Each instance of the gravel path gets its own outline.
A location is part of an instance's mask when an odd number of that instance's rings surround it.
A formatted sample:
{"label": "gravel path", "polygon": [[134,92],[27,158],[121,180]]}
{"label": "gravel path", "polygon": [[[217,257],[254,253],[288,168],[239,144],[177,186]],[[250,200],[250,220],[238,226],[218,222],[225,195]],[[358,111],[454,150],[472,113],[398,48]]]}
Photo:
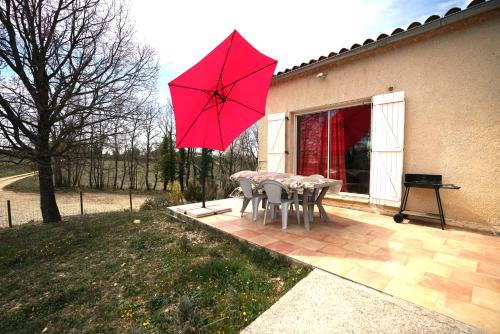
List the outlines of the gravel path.
{"label": "gravel path", "polygon": [[481,333],[480,331],[462,323],[432,311],[417,306],[386,294],[369,288],[318,269],[315,269],[294,287],[269,309],[241,332],[245,334],[270,333],[304,334],[311,333],[435,333]]}
{"label": "gravel path", "polygon": [[[42,219],[39,204],[39,193],[26,193],[7,191],[2,188],[18,180],[33,175],[33,173],[29,173],[10,177],[0,178],[0,227],[8,227],[6,201],[10,199],[13,224],[16,225],[23,224],[32,221],[38,221]],[[84,213],[96,213],[118,211],[128,210],[130,206],[129,201],[129,196],[126,194],[119,194],[92,192],[84,193],[83,199],[84,203]],[[62,216],[76,215],[80,214],[79,193],[56,193],[56,198]],[[134,209],[138,209],[149,196],[133,194],[133,205]]]}

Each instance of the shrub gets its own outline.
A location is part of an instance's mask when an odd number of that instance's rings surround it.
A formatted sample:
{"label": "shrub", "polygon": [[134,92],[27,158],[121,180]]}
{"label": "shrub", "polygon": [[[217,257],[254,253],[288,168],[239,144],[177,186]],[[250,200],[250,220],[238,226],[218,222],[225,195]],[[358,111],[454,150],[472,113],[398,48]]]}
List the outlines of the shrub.
{"label": "shrub", "polygon": [[160,194],[150,198],[146,199],[142,205],[140,206],[140,210],[154,210],[166,208],[175,204],[171,204],[168,194]]}
{"label": "shrub", "polygon": [[238,187],[237,183],[236,183],[232,181],[228,181],[224,186],[224,191],[223,198],[227,198],[235,189],[236,188]]}
{"label": "shrub", "polygon": [[149,198],[141,205],[140,210],[152,210],[163,209],[172,206],[178,205],[184,202],[181,190],[180,191],[180,186],[178,182],[170,183],[167,188],[167,192],[160,193],[151,198]]}
{"label": "shrub", "polygon": [[184,196],[188,202],[198,202],[202,200],[202,192],[201,185],[197,182],[190,182],[187,187],[184,193]]}
{"label": "shrub", "polygon": [[178,240],[178,244],[179,248],[180,248],[185,251],[189,249],[189,240],[186,234],[183,234],[181,238]]}
{"label": "shrub", "polygon": [[[184,192],[184,196],[188,202],[198,202],[202,201],[202,188],[200,182],[190,182]],[[206,181],[206,195],[205,200],[213,200],[217,198],[218,186],[214,180],[207,178]]]}
{"label": "shrub", "polygon": [[218,184],[212,179],[207,179],[206,182],[206,200],[212,200],[217,199],[218,188]]}
{"label": "shrub", "polygon": [[177,182],[170,183],[167,188],[168,193],[170,198],[170,202],[180,204],[183,202],[183,196],[179,182],[175,181]]}
{"label": "shrub", "polygon": [[199,333],[202,326],[202,322],[200,314],[196,304],[195,300],[189,296],[182,295],[179,300],[177,315],[177,320],[180,332],[180,333],[185,334],[192,334]]}
{"label": "shrub", "polygon": [[212,248],[214,247],[210,248],[209,247],[208,254],[209,256],[214,258],[218,258],[222,257],[222,255],[220,251],[216,248]]}

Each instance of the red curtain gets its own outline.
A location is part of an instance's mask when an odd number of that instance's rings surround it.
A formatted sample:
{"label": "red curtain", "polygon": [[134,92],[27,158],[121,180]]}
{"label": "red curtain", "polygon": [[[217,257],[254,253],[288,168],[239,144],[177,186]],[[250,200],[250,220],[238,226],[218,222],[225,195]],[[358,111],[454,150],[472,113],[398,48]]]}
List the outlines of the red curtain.
{"label": "red curtain", "polygon": [[346,150],[347,150],[357,143],[370,132],[371,110],[370,105],[362,105],[360,106],[352,107],[339,110],[345,114],[345,126],[344,130],[345,132]]}
{"label": "red curtain", "polygon": [[299,117],[298,122],[298,144],[299,148],[298,157],[298,175],[308,175],[319,174],[327,177],[328,143],[328,117],[327,113],[318,113]]}
{"label": "red curtain", "polygon": [[359,106],[341,109],[337,110],[331,117],[330,130],[331,128],[330,143],[330,178],[343,181],[342,191],[348,191],[347,186],[346,164],[345,157],[347,151],[369,133],[371,121],[371,109],[368,104]]}
{"label": "red curtain", "polygon": [[330,128],[331,132],[330,143],[330,173],[329,178],[343,181],[341,191],[346,191],[347,187],[346,182],[347,180],[346,175],[345,154],[346,150],[345,129],[345,110],[338,110],[331,118]]}

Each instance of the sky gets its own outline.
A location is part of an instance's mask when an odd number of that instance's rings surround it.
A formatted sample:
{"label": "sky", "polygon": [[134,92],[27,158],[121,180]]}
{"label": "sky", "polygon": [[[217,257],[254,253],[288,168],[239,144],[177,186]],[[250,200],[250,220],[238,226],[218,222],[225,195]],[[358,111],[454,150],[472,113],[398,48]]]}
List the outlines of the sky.
{"label": "sky", "polygon": [[262,53],[278,60],[277,72],[332,52],[337,52],[344,47],[349,48],[355,43],[361,44],[368,38],[375,39],[381,33],[390,34],[397,26],[406,29],[414,20],[423,23],[428,16],[435,14],[442,16],[452,7],[465,8],[471,0],[409,0],[405,1],[393,0],[270,0],[214,0],[210,1],[196,0],[130,0],[130,13],[136,28],[136,36],[139,42],[152,46],[158,53],[160,69],[160,78],[158,84],[160,103],[166,103],[169,96],[168,83],[200,60],[224,39],[235,29]]}

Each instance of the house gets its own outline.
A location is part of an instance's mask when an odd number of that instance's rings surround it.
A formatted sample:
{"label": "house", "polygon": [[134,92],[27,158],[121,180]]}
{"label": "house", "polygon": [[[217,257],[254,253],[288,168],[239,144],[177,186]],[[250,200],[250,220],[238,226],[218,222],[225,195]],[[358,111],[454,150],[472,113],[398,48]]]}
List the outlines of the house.
{"label": "house", "polygon": [[[442,17],[433,14],[424,23],[412,22],[406,30],[398,28],[389,36],[385,34],[308,62],[276,74],[273,78],[267,101],[266,117],[260,120],[259,169],[300,174],[318,174],[345,181],[341,194],[328,196],[330,204],[391,214],[397,210],[402,198],[402,178],[405,173],[442,174],[443,182],[461,185],[461,190],[441,190],[447,224],[500,232],[500,24],[500,0],[480,1],[474,0],[466,9],[452,8]],[[437,212],[435,193],[425,189],[417,189],[409,194],[408,207],[415,211]]]}

